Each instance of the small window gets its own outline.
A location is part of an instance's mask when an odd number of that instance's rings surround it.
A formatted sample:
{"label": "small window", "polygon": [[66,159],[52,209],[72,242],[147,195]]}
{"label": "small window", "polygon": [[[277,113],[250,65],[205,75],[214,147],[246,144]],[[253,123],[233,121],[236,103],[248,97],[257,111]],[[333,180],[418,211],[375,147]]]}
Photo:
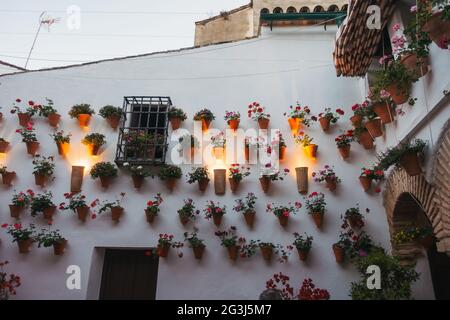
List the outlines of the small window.
{"label": "small window", "polygon": [[325,11],[323,7],[321,6],[317,6],[314,8],[314,12],[324,12]]}
{"label": "small window", "polygon": [[309,13],[310,11],[308,7],[302,7],[299,12],[304,13]]}
{"label": "small window", "polygon": [[291,6],[292,7],[288,7],[287,9],[287,13],[296,13],[297,12],[296,8]]}
{"label": "small window", "polygon": [[269,14],[270,13],[269,9],[265,8],[261,9],[260,13],[263,14]]}
{"label": "small window", "polygon": [[283,9],[280,7],[276,7],[273,11],[274,14],[278,14],[283,13]]}
{"label": "small window", "polygon": [[171,105],[171,101],[169,97],[125,97],[123,108],[125,118],[120,129],[118,143],[116,153],[116,161],[117,165],[122,165],[127,162],[132,165],[135,164],[148,165],[165,163],[165,159],[167,148],[168,112]]}
{"label": "small window", "polygon": [[328,8],[328,12],[338,12],[339,10],[338,6],[334,5],[332,5]]}

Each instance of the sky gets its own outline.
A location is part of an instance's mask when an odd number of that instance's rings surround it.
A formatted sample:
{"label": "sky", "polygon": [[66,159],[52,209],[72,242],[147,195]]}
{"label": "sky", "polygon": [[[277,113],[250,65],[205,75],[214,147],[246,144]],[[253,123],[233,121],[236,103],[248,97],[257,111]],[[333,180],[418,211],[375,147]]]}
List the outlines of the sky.
{"label": "sky", "polygon": [[250,2],[249,0],[108,0],[21,0],[8,1],[3,0],[0,4],[0,60],[24,67],[39,25],[40,14],[45,11],[43,18],[56,18],[60,20],[48,28],[44,24],[41,29],[26,69],[36,69],[73,64],[104,59],[194,46],[195,22],[216,15],[221,11],[235,8]]}

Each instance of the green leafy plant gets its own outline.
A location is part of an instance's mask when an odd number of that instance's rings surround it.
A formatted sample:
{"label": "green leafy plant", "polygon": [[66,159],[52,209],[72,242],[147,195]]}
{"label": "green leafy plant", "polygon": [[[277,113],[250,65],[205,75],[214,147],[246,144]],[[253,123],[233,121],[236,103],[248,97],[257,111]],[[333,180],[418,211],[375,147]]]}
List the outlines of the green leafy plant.
{"label": "green leafy plant", "polygon": [[21,223],[10,224],[4,224],[3,223],[2,228],[6,229],[6,232],[12,236],[13,240],[13,242],[24,241],[31,239],[34,240],[35,236],[35,228],[34,224],[30,224],[28,228],[24,228]]}
{"label": "green leafy plant", "polygon": [[91,203],[91,207],[97,214],[101,214],[111,210],[112,209],[116,207],[121,207],[122,202],[126,194],[125,192],[121,192],[118,196],[116,194],[116,199],[112,201],[108,200],[104,200],[101,203],[99,199],[96,199]]}
{"label": "green leafy plant", "polygon": [[91,108],[90,104],[76,104],[78,105],[74,105],[69,112],[69,116],[72,118],[76,118],[81,114],[87,114],[91,115],[95,114],[95,111]]}
{"label": "green leafy plant", "polygon": [[36,240],[38,244],[38,247],[49,247],[55,244],[59,244],[64,242],[67,240],[61,235],[59,230],[50,230],[42,229],[40,233],[36,235]]}
{"label": "green leafy plant", "polygon": [[208,168],[206,167],[196,167],[198,168],[193,168],[192,171],[187,174],[188,179],[187,182],[187,183],[192,184],[196,182],[203,181],[205,180],[210,181]]}
{"label": "green leafy plant", "polygon": [[341,180],[336,174],[333,167],[329,165],[325,165],[323,169],[312,173],[312,178],[313,176],[314,181],[320,183],[328,180],[332,181],[336,181],[334,182],[339,183],[343,182]]}
{"label": "green leafy plant", "polygon": [[106,140],[105,135],[98,133],[93,133],[86,135],[82,140],[81,142],[86,145],[91,145],[99,147],[105,144],[106,144]]}
{"label": "green leafy plant", "polygon": [[183,121],[187,119],[187,115],[186,114],[181,108],[171,107],[168,112],[168,115],[169,119],[177,118],[182,120]]}
{"label": "green leafy plant", "polygon": [[294,137],[295,141],[295,143],[302,145],[304,147],[310,146],[312,143],[314,139],[309,136],[310,135],[303,133],[305,132],[300,132],[299,134]]}
{"label": "green leafy plant", "polygon": [[190,233],[186,232],[184,232],[184,237],[186,242],[188,242],[191,247],[193,248],[200,247],[205,247],[204,240],[199,238],[197,233],[199,229],[195,228],[194,227],[194,232]]}
{"label": "green leafy plant", "polygon": [[43,212],[45,208],[49,208],[55,206],[55,205],[52,200],[53,199],[53,195],[51,191],[46,191],[45,193],[39,194],[34,195],[31,199],[30,207],[31,211],[31,216],[36,216],[39,212]]}
{"label": "green leafy plant", "polygon": [[322,193],[313,192],[305,198],[305,204],[307,209],[310,214],[313,213],[324,213],[326,208],[325,195]]}
{"label": "green leafy plant", "polygon": [[66,133],[62,130],[58,130],[60,131],[56,131],[52,134],[50,134],[50,135],[56,143],[70,143],[71,138],[72,134],[71,133],[65,134]]}
{"label": "green leafy plant", "polygon": [[254,102],[248,106],[248,117],[256,121],[261,120],[270,119],[270,114],[266,113],[265,112],[265,107],[261,106],[258,102]]}
{"label": "green leafy plant", "polygon": [[105,119],[113,116],[116,117],[121,118],[123,115],[123,111],[121,107],[117,107],[110,105],[106,105],[99,110],[99,115]]}
{"label": "green leafy plant", "polygon": [[238,181],[240,181],[244,178],[250,175],[250,167],[241,166],[238,164],[232,164],[230,168],[228,169],[229,173],[229,177],[234,179]]}
{"label": "green leafy plant", "polygon": [[13,104],[11,111],[10,111],[12,114],[17,113],[25,113],[29,115],[30,116],[32,116],[39,112],[41,106],[30,100],[27,105],[25,109],[26,110],[22,110],[22,105],[21,107],[22,101],[20,98],[17,98]]}
{"label": "green leafy plant", "polygon": [[22,207],[22,208],[26,207],[30,204],[31,200],[34,196],[34,192],[30,189],[25,192],[18,192],[18,194],[15,190],[11,201],[14,206]]}
{"label": "green leafy plant", "polygon": [[55,157],[49,156],[50,157],[45,157],[37,155],[33,160],[32,163],[34,166],[33,170],[33,174],[37,174],[46,176],[50,176],[53,175],[55,169],[54,158]]}
{"label": "green leafy plant", "polygon": [[380,181],[384,179],[385,177],[384,171],[379,169],[379,168],[376,167],[372,169],[362,168],[361,171],[360,177],[366,177],[376,181]]}
{"label": "green leafy plant", "polygon": [[292,203],[288,203],[288,205],[275,206],[272,202],[272,204],[267,204],[266,208],[266,212],[270,212],[274,214],[275,216],[280,217],[288,217],[292,214],[297,214],[301,207],[302,207],[301,203],[297,201],[293,205]]}
{"label": "green leafy plant", "polygon": [[163,199],[160,193],[158,193],[154,198],[154,200],[149,200],[147,203],[146,211],[150,214],[156,216],[157,216],[160,211],[160,206],[163,201]]}
{"label": "green leafy plant", "polygon": [[351,145],[352,141],[353,143],[355,139],[353,130],[349,130],[344,134],[342,134],[335,138],[335,141],[338,148],[343,148]]}
{"label": "green leafy plant", "polygon": [[261,169],[260,176],[268,178],[272,181],[284,180],[284,177],[291,171],[287,168],[286,168],[281,171],[273,166],[269,163],[268,163]]}
{"label": "green leafy plant", "polygon": [[196,220],[197,216],[199,215],[200,211],[195,208],[195,203],[194,205],[193,199],[189,198],[184,200],[184,203],[183,207],[178,210],[177,211],[180,217],[185,218],[192,220]]}
{"label": "green leafy plant", "polygon": [[0,300],[8,300],[11,295],[15,295],[16,293],[16,288],[20,286],[21,285],[21,281],[20,277],[14,274],[8,274],[4,271],[4,267],[8,264],[9,264],[9,261],[0,261]]}
{"label": "green leafy plant", "polygon": [[295,108],[294,106],[290,106],[289,108],[289,112],[285,112],[283,116],[288,116],[289,118],[300,119],[302,124],[308,127],[310,126],[311,120],[313,120],[317,118],[312,119],[310,115],[311,111],[309,107],[307,106],[301,106],[297,101]]}
{"label": "green leafy plant", "polygon": [[325,108],[323,112],[319,114],[319,118],[323,118],[327,119],[332,123],[334,124],[339,120],[340,116],[344,115],[344,111],[338,107],[334,113],[331,108]]}
{"label": "green leafy plant", "polygon": [[195,113],[193,120],[195,121],[206,120],[211,121],[215,119],[215,117],[213,113],[208,109],[205,108]]}
{"label": "green leafy plant", "polygon": [[182,176],[182,169],[176,165],[166,164],[162,166],[158,175],[161,180],[166,180],[170,178],[180,179]]}
{"label": "green leafy plant", "polygon": [[254,211],[255,209],[256,202],[257,198],[255,194],[253,193],[248,193],[246,197],[243,199],[239,199],[235,200],[235,204],[233,208],[233,210],[239,213],[246,213],[250,211]]}
{"label": "green leafy plant", "polygon": [[212,218],[214,214],[221,215],[225,215],[226,213],[226,206],[221,206],[220,203],[210,200],[208,202],[207,200],[206,208],[203,210],[205,214],[205,218],[208,219],[208,220]]}
{"label": "green leafy plant", "polygon": [[392,165],[399,166],[401,157],[405,154],[409,153],[416,154],[423,157],[424,155],[424,151],[426,146],[426,142],[420,139],[417,139],[410,143],[402,143],[395,147],[389,148],[385,151],[378,155],[377,156],[378,162],[377,167],[383,170],[388,170]]}
{"label": "green leafy plant", "polygon": [[308,236],[305,232],[304,236],[300,235],[298,232],[293,233],[293,234],[295,238],[294,242],[291,244],[299,250],[309,252],[312,246],[313,237],[312,236]]}
{"label": "green leafy plant", "polygon": [[152,173],[146,168],[140,165],[134,166],[129,166],[131,165],[127,162],[123,164],[123,167],[128,169],[130,172],[132,176],[145,177],[151,176],[153,177]]}
{"label": "green leafy plant", "polygon": [[80,193],[65,193],[64,195],[65,199],[69,200],[68,204],[64,203],[64,202],[59,205],[59,209],[62,210],[71,210],[75,212],[77,208],[87,207],[86,196]]}
{"label": "green leafy plant", "polygon": [[37,139],[35,131],[31,124],[27,124],[29,125],[25,128],[16,130],[16,133],[19,133],[22,137],[22,142],[26,142],[24,143],[31,142],[37,142]]}
{"label": "green leafy plant", "polygon": [[235,226],[231,226],[227,231],[217,231],[216,230],[215,235],[220,238],[221,242],[221,246],[228,248],[229,247],[240,246],[245,242],[245,238],[237,236],[237,230]]}
{"label": "green leafy plant", "polygon": [[39,111],[39,116],[47,117],[52,114],[56,114],[57,112],[58,111],[54,108],[54,104],[53,100],[50,99],[46,97],[46,99],[45,97],[47,103],[43,105],[40,106]]}
{"label": "green leafy plant", "polygon": [[92,179],[100,178],[101,177],[116,177],[118,173],[118,171],[115,165],[109,162],[101,162],[97,163],[91,168],[90,173]]}
{"label": "green leafy plant", "polygon": [[375,73],[375,78],[374,91],[380,91],[387,88],[392,85],[395,85],[398,90],[403,91],[408,90],[410,85],[414,80],[411,74],[405,66],[398,60],[392,60],[384,69],[380,70]]}

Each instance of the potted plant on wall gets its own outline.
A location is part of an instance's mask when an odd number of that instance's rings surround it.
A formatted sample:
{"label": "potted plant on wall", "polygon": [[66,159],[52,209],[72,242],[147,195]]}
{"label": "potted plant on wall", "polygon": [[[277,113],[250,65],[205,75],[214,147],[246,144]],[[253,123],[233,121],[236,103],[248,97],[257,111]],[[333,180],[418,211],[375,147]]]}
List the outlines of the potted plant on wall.
{"label": "potted plant on wall", "polygon": [[275,150],[277,151],[278,159],[282,162],[285,158],[286,150],[287,148],[285,140],[280,130],[276,130],[274,134],[276,136],[272,140],[269,147],[267,151],[268,154],[271,154],[272,151]]}
{"label": "potted plant on wall", "polygon": [[42,213],[44,218],[48,220],[52,220],[53,216],[55,213],[57,208],[55,204],[53,203],[52,198],[53,200],[53,195],[51,191],[47,191],[41,194],[35,194],[31,199],[30,206],[31,212],[31,216],[34,217],[40,213]]}
{"label": "potted plant on wall", "polygon": [[38,248],[42,246],[46,247],[50,247],[53,246],[55,256],[56,255],[63,255],[66,247],[67,241],[60,233],[59,230],[52,230],[54,231],[42,229],[40,233],[36,236],[36,240],[38,244]]}
{"label": "potted plant on wall", "polygon": [[356,141],[364,147],[364,149],[369,150],[374,148],[374,140],[369,132],[365,126],[358,126],[360,127],[355,127],[353,134]]}
{"label": "potted plant on wall", "polygon": [[99,115],[108,121],[108,122],[112,129],[117,129],[123,116],[123,112],[122,108],[113,106],[111,105],[106,105],[99,110]]}
{"label": "potted plant on wall", "polygon": [[105,189],[109,187],[111,183],[113,178],[117,177],[118,173],[118,171],[115,165],[109,162],[98,162],[91,168],[90,173],[92,179],[96,179],[99,178],[101,183],[101,186]]}
{"label": "potted plant on wall", "polygon": [[286,227],[288,223],[290,215],[295,214],[297,214],[301,207],[302,207],[301,203],[297,201],[294,204],[290,203],[286,204],[288,205],[283,205],[277,206],[274,204],[267,204],[266,208],[266,212],[272,213],[278,218],[279,222],[282,227]]}
{"label": "potted plant on wall", "polygon": [[124,213],[124,209],[122,205],[122,202],[126,194],[127,193],[121,192],[116,198],[114,201],[108,201],[108,200],[100,202],[100,200],[98,199],[94,200],[92,204],[91,203],[91,208],[97,208],[96,210],[97,214],[101,214],[110,211],[111,213],[111,217],[112,221],[117,222],[119,222],[121,217]]}
{"label": "potted plant on wall", "polygon": [[256,213],[255,207],[257,198],[255,194],[253,193],[248,193],[246,197],[242,199],[239,199],[235,200],[235,204],[233,208],[234,211],[238,213],[242,213],[246,222],[246,223],[251,229],[253,226]]}
{"label": "potted plant on wall", "polygon": [[288,113],[284,113],[285,116],[288,116],[288,122],[291,130],[294,134],[295,135],[298,131],[300,129],[300,125],[310,126],[310,120],[311,122],[310,115],[310,108],[307,106],[302,106],[297,102],[296,106],[290,106],[290,109]]}
{"label": "potted plant on wall", "polygon": [[363,188],[364,191],[366,192],[370,190],[372,185],[372,182],[375,181],[383,180],[384,178],[384,172],[376,167],[372,169],[368,168],[363,168],[361,169],[361,173],[359,179],[360,183]]}
{"label": "potted plant on wall", "polygon": [[23,127],[27,127],[31,121],[33,115],[35,115],[39,110],[40,106],[36,104],[32,101],[28,101],[28,104],[25,110],[22,110],[21,106],[22,100],[18,98],[19,99],[16,99],[11,110],[11,114],[17,113],[19,121],[19,125]]}
{"label": "potted plant on wall", "polygon": [[171,124],[172,130],[176,130],[180,128],[181,124],[181,123],[187,119],[187,115],[186,114],[181,108],[171,107],[168,112],[168,117]]}
{"label": "potted plant on wall", "polygon": [[189,243],[190,247],[193,249],[194,257],[199,260],[202,259],[202,258],[205,248],[204,240],[199,238],[197,233],[199,229],[195,228],[194,227],[194,232],[190,233],[186,232],[184,234],[185,241]]}
{"label": "potted plant on wall", "polygon": [[338,184],[342,183],[341,179],[335,174],[334,167],[327,165],[325,165],[323,169],[312,173],[312,176],[315,182],[319,183],[324,182],[326,182],[326,187],[331,191],[337,190],[336,189]]}
{"label": "potted plant on wall", "polygon": [[46,182],[46,180],[54,174],[55,167],[54,160],[53,156],[45,157],[37,155],[32,162],[34,166],[33,170],[34,169],[33,173],[35,177],[35,181],[36,185],[40,186],[44,186]]}
{"label": "potted plant on wall", "polygon": [[387,149],[386,151],[377,156],[379,161],[378,165],[381,169],[386,170],[393,165],[397,166],[401,166],[410,176],[415,176],[421,174],[422,170],[421,169],[420,161],[424,156],[424,151],[426,146],[426,142],[420,139],[417,139],[412,142],[408,143],[402,143],[395,147]]}
{"label": "potted plant on wall", "polygon": [[12,181],[16,178],[16,172],[14,171],[8,171],[7,167],[6,166],[2,166],[1,168],[0,166],[0,173],[2,176],[2,181],[3,185],[10,186],[12,185]]}
{"label": "potted plant on wall", "polygon": [[308,209],[308,213],[312,216],[317,228],[321,228],[323,224],[323,220],[326,209],[325,195],[322,193],[312,192],[305,200],[306,208]]}
{"label": "potted plant on wall", "polygon": [[[364,221],[364,217],[360,210],[359,206],[358,206],[347,209],[346,211],[345,211],[343,219],[349,224],[352,229],[360,229],[365,225]],[[366,209],[366,214],[370,211],[367,207]]]}
{"label": "potted plant on wall", "polygon": [[159,236],[157,248],[157,255],[162,258],[166,258],[168,255],[170,248],[179,248],[183,247],[183,243],[181,242],[174,241],[174,236],[171,234],[159,234]]}
{"label": "potted plant on wall", "polygon": [[90,154],[94,156],[98,156],[100,148],[106,143],[105,135],[98,133],[92,133],[87,135],[83,138],[81,142],[88,147]]}
{"label": "potted plant on wall", "polygon": [[340,117],[340,116],[344,115],[344,111],[343,110],[339,108],[334,112],[329,108],[325,108],[323,112],[319,114],[319,122],[321,126],[323,131],[326,132],[330,129],[330,124],[336,124]]}
{"label": "potted plant on wall", "polygon": [[332,245],[332,249],[335,257],[336,263],[340,263],[344,262],[346,254],[346,250],[347,252],[351,246],[351,242],[348,237],[349,236],[345,233],[341,232],[339,237],[339,241],[338,241]]}
{"label": "potted plant on wall", "polygon": [[241,181],[246,177],[250,175],[250,167],[241,166],[238,164],[232,164],[230,168],[228,169],[229,175],[229,181],[231,190],[234,194],[236,192],[238,188]]}
{"label": "potted plant on wall", "polygon": [[16,223],[11,225],[5,224],[2,225],[2,228],[6,229],[6,232],[10,234],[13,239],[13,242],[17,242],[20,254],[25,254],[29,252],[29,248],[34,241],[35,237],[35,228],[34,224],[30,224],[28,228],[24,228],[21,223]]}
{"label": "potted plant on wall", "polygon": [[4,269],[4,268],[8,263],[9,265],[9,261],[0,261],[0,300],[9,300],[10,296],[16,295],[16,288],[20,286],[21,284],[21,278],[15,274],[8,274]]}
{"label": "potted plant on wall", "polygon": [[293,234],[295,238],[294,242],[292,244],[297,250],[301,261],[306,261],[312,246],[313,236],[308,236],[305,232],[304,236],[300,235],[299,233],[295,232]]}
{"label": "potted plant on wall", "polygon": [[62,210],[70,210],[77,214],[79,220],[83,222],[85,222],[87,217],[88,216],[90,211],[90,207],[87,204],[86,200],[86,196],[80,193],[65,193],[64,195],[65,199],[69,200],[69,203],[67,204],[64,202],[59,205],[59,209]]}
{"label": "potted plant on wall", "polygon": [[36,136],[35,129],[33,128],[31,123],[29,123],[27,127],[22,129],[17,129],[15,133],[19,133],[22,137],[22,142],[26,143],[27,151],[27,153],[34,156],[36,153],[39,147],[39,143]]}
{"label": "potted plant on wall", "polygon": [[183,207],[178,210],[177,211],[180,221],[183,225],[187,224],[190,220],[195,221],[200,212],[200,211],[195,208],[195,203],[194,205],[193,199],[189,198],[184,200],[183,199],[184,203]]}
{"label": "potted plant on wall", "polygon": [[123,164],[124,168],[126,168],[130,171],[134,187],[137,189],[141,188],[145,178],[149,176],[153,177],[149,170],[140,165],[130,166],[129,162],[127,162]]}
{"label": "potted plant on wall", "polygon": [[147,206],[145,210],[146,218],[148,223],[150,223],[150,224],[154,222],[154,218],[159,215],[160,210],[160,206],[163,201],[163,197],[162,199],[160,192],[154,198],[154,200],[150,200],[147,202]]}
{"label": "potted plant on wall", "polygon": [[18,194],[15,190],[12,198],[10,206],[9,204],[10,212],[10,216],[17,219],[20,217],[20,213],[22,212],[24,208],[28,207],[34,194],[35,193],[31,190],[27,190],[26,192],[18,192]]}
{"label": "potted plant on wall", "polygon": [[265,113],[265,108],[261,106],[258,102],[254,102],[248,106],[248,117],[255,121],[257,121],[260,129],[268,129],[269,124],[270,120],[270,114]]}
{"label": "potted plant on wall", "polygon": [[70,145],[71,133],[65,134],[64,130],[59,130],[61,131],[56,131],[52,134],[49,135],[52,137],[56,144],[58,152],[59,155],[64,156],[68,153]]}
{"label": "potted plant on wall", "polygon": [[205,213],[205,217],[208,221],[212,218],[214,223],[216,226],[220,226],[222,221],[223,216],[226,214],[226,206],[221,206],[219,202],[214,202],[216,201],[209,200],[206,204],[206,208],[202,211]]}
{"label": "potted plant on wall", "polygon": [[383,89],[378,87],[375,87],[370,90],[368,98],[368,106],[381,120],[382,124],[386,124],[390,123],[394,120],[395,116],[395,105],[392,100],[390,93]]}
{"label": "potted plant on wall", "polygon": [[170,190],[168,191],[173,191],[174,188],[177,181],[178,180],[182,177],[182,170],[179,166],[167,164],[162,166],[158,175],[160,179],[166,182],[166,187]]}
{"label": "potted plant on wall", "polygon": [[414,6],[411,11],[416,13],[418,24],[421,28],[421,31],[426,34],[428,38],[432,40],[436,45],[442,49],[448,49],[450,42],[450,6],[446,0],[433,0],[431,3],[432,8],[429,7],[429,3],[427,3],[423,6],[415,6],[415,10],[413,11]]}
{"label": "potted plant on wall", "polygon": [[338,149],[342,158],[345,159],[349,158],[350,156],[351,144],[354,140],[354,132],[353,130],[349,130],[344,134],[342,134],[335,138],[335,141]]}
{"label": "potted plant on wall", "polygon": [[304,133],[305,132],[300,132],[295,138],[295,143],[300,144],[303,148],[305,152],[308,156],[312,158],[316,158],[317,156],[318,145],[312,143],[313,139],[309,135]]}
{"label": "potted plant on wall", "polygon": [[268,192],[270,188],[271,182],[274,181],[284,180],[284,178],[290,171],[286,168],[282,171],[281,171],[274,167],[269,163],[267,163],[261,171],[259,180],[264,193]]}
{"label": "potted plant on wall", "polygon": [[238,112],[230,111],[226,111],[225,114],[224,119],[227,123],[230,129],[234,131],[235,131],[238,129],[240,122],[240,113]]}
{"label": "potted plant on wall", "polygon": [[40,106],[39,111],[39,115],[48,119],[50,126],[54,127],[58,127],[61,116],[54,107],[54,101],[48,98],[45,98],[47,102],[45,105]]}
{"label": "potted plant on wall", "polygon": [[364,111],[365,127],[373,138],[381,137],[383,135],[382,124],[381,120],[374,111],[373,109],[373,105],[368,104],[364,109]]}
{"label": "potted plant on wall", "polygon": [[224,159],[225,155],[226,140],[225,135],[222,131],[217,134],[212,136],[211,139],[212,146],[214,155],[216,159]]}
{"label": "potted plant on wall", "polygon": [[220,238],[221,242],[221,246],[227,248],[228,254],[230,259],[234,261],[238,258],[239,252],[243,243],[245,242],[245,238],[241,237],[238,237],[237,233],[236,228],[235,226],[231,226],[227,231],[217,231],[216,230],[215,235]]}
{"label": "potted plant on wall", "polygon": [[203,131],[207,131],[209,128],[210,124],[215,118],[214,114],[208,109],[205,108],[195,113],[193,120],[196,121],[201,121],[202,125],[202,129]]}
{"label": "potted plant on wall", "polygon": [[91,116],[95,114],[95,111],[91,108],[90,104],[86,104],[82,103],[84,104],[78,104],[73,106],[69,112],[69,116],[73,119],[75,118],[77,119],[80,126],[81,127],[87,127],[91,118]]}
{"label": "potted plant on wall", "polygon": [[0,137],[0,153],[6,153],[7,150],[9,146],[9,142],[4,139],[5,138]]}
{"label": "potted plant on wall", "polygon": [[364,112],[363,105],[359,104],[356,104],[352,106],[353,115],[350,119],[354,127],[358,127],[362,126],[363,122]]}
{"label": "potted plant on wall", "polygon": [[188,179],[186,183],[192,184],[196,182],[198,182],[198,186],[200,191],[203,192],[205,191],[208,185],[209,181],[210,181],[208,168],[205,166],[206,167],[201,167],[193,168],[192,171],[187,174]]}
{"label": "potted plant on wall", "polygon": [[156,132],[148,132],[147,129],[131,129],[123,134],[123,138],[126,142],[126,146],[125,146],[127,157],[132,158],[143,158],[146,160],[151,159],[155,159],[157,147],[162,147],[165,140],[164,135]]}

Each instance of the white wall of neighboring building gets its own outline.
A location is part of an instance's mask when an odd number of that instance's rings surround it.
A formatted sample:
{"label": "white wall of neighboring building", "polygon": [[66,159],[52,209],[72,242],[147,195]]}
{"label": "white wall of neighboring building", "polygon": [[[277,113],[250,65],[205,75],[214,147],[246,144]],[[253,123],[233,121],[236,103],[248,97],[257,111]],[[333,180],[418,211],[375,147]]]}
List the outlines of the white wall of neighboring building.
{"label": "white wall of neighboring building", "polygon": [[[183,232],[192,229],[191,223],[186,229],[179,223],[176,211],[181,207],[183,198],[192,197],[198,208],[203,209],[206,200],[213,199],[227,205],[229,211],[223,222],[223,228],[236,224],[239,233],[249,239],[259,239],[284,244],[292,243],[292,232],[306,232],[314,237],[313,249],[307,263],[301,263],[294,251],[287,264],[265,263],[259,253],[251,259],[231,263],[215,235],[213,223],[202,218],[195,222],[208,247],[202,261],[193,260],[191,249],[185,248],[183,258],[177,258],[174,249],[168,259],[160,259],[157,290],[157,299],[256,299],[265,286],[265,281],[275,273],[281,271],[291,276],[292,284],[300,283],[305,277],[311,277],[319,287],[328,288],[333,299],[349,299],[350,282],[359,280],[360,276],[351,264],[337,265],[330,246],[339,238],[340,216],[346,209],[359,203],[361,208],[371,208],[371,213],[367,217],[367,232],[386,249],[390,249],[388,227],[380,194],[365,194],[358,184],[360,167],[373,164],[375,155],[354,144],[350,161],[342,161],[333,140],[340,132],[350,128],[349,115],[352,105],[362,101],[359,79],[336,78],[332,57],[335,27],[306,27],[265,30],[260,38],[229,44],[99,63],[65,69],[33,72],[1,77],[0,102],[2,106],[10,105],[18,97],[42,102],[46,96],[53,99],[62,116],[61,128],[73,134],[70,154],[67,159],[57,158],[55,180],[48,187],[55,195],[55,203],[63,202],[63,193],[69,190],[71,164],[91,165],[98,161],[114,161],[117,136],[100,116],[95,116],[88,131],[106,134],[108,143],[100,158],[91,159],[79,141],[87,133],[66,115],[72,105],[83,102],[91,104],[97,110],[105,104],[121,105],[125,95],[153,95],[170,96],[174,104],[185,109],[190,119],[183,124],[186,129],[192,128],[192,115],[205,106],[217,114],[212,126],[223,129],[227,126],[223,118],[226,109],[240,111],[242,115],[241,128],[256,128],[257,124],[246,118],[246,106],[253,101],[260,101],[272,116],[271,128],[281,128],[287,141],[287,159],[282,165],[293,171],[299,165],[308,166],[311,173],[327,164],[334,165],[343,183],[334,195],[310,179],[310,191],[320,191],[326,193],[327,209],[323,230],[318,231],[305,209],[291,219],[289,227],[283,231],[274,216],[264,212],[268,202],[284,203],[303,199],[296,190],[295,176],[291,174],[284,182],[275,182],[269,195],[263,194],[258,181],[258,167],[252,165],[252,175],[242,184],[238,195],[233,196],[228,188],[226,196],[215,196],[211,184],[204,195],[199,194],[196,186],[181,182],[173,193],[169,194],[159,181],[149,179],[140,192],[133,190],[130,177],[122,172],[107,192],[102,191],[98,183],[85,174],[83,189],[88,198],[113,199],[115,194],[126,191],[125,214],[119,224],[113,225],[109,216],[101,216],[82,225],[73,214],[59,211],[53,223],[69,240],[67,251],[63,257],[54,256],[51,249],[34,249],[28,255],[20,255],[6,232],[0,232],[0,260],[8,259],[14,271],[23,278],[16,299],[81,299],[98,297],[102,256],[99,247],[150,247],[156,245],[159,232],[172,233],[181,241]],[[316,115],[325,107],[341,107],[348,113],[329,134],[323,133],[317,123],[307,131],[319,145],[318,161],[308,161],[290,136],[286,117],[282,114],[298,100],[302,104],[308,104]],[[18,123],[16,117],[4,112],[6,118],[0,125],[0,135],[11,142],[12,148],[0,161],[19,174],[14,187],[7,189],[1,186],[0,198],[3,204],[0,210],[0,223],[12,222],[7,207],[14,189],[21,190],[34,186],[31,161],[18,134],[14,133]],[[241,216],[230,210],[235,200],[250,191],[255,192],[258,197],[256,225],[252,231],[247,228]],[[434,296],[427,261],[420,258],[417,269],[422,274],[413,292],[416,298],[432,299]],[[147,225],[143,211],[148,199],[158,192],[162,192],[165,199],[160,217],[154,226]],[[56,147],[48,135],[52,131],[46,121],[38,119],[36,125],[42,155],[56,155]],[[81,266],[82,290],[66,290],[66,267],[73,264]],[[25,225],[31,222],[43,227],[45,223],[40,217],[32,218],[27,214],[22,220]],[[190,166],[183,166],[184,174],[190,170]]]}

